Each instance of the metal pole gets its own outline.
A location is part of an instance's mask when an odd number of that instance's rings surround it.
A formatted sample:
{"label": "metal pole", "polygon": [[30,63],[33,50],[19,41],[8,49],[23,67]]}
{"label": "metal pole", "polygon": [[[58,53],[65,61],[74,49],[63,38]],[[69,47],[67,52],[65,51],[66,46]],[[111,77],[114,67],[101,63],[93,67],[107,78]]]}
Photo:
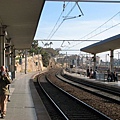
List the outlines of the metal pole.
{"label": "metal pole", "polygon": [[109,66],[109,59],[107,62],[107,56],[109,56],[109,54],[106,54],[106,68],[107,66],[109,70],[110,69]]}
{"label": "metal pole", "polygon": [[110,70],[113,72],[114,63],[113,65],[114,62],[114,58],[113,60],[114,56],[114,50],[111,50],[110,53]]}
{"label": "metal pole", "polygon": [[77,72],[77,55],[76,57],[76,74]]}
{"label": "metal pole", "polygon": [[94,54],[94,66],[93,70],[95,71],[96,67],[96,54]]}
{"label": "metal pole", "polygon": [[4,31],[4,27],[0,27],[0,66],[5,65],[5,45],[4,34],[3,29]]}
{"label": "metal pole", "polygon": [[67,51],[66,53],[66,70],[67,68]]}
{"label": "metal pole", "polygon": [[40,58],[39,53],[40,55],[40,50],[38,48],[38,71],[40,71]]}
{"label": "metal pole", "polygon": [[91,57],[89,53],[89,71],[91,67]]}
{"label": "metal pole", "polygon": [[15,78],[15,51],[14,46],[11,46],[11,69],[12,79]]}
{"label": "metal pole", "polygon": [[120,52],[118,52],[118,69],[119,67],[119,54]]}
{"label": "metal pole", "polygon": [[25,74],[27,74],[27,50],[25,50]]}

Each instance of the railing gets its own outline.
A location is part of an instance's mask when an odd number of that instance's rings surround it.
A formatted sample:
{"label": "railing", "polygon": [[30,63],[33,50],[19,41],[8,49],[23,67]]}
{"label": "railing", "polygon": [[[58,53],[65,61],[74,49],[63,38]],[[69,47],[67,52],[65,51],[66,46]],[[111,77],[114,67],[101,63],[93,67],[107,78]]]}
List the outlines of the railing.
{"label": "railing", "polygon": [[106,80],[106,76],[108,76],[104,73],[96,73],[96,80],[100,80],[105,81]]}

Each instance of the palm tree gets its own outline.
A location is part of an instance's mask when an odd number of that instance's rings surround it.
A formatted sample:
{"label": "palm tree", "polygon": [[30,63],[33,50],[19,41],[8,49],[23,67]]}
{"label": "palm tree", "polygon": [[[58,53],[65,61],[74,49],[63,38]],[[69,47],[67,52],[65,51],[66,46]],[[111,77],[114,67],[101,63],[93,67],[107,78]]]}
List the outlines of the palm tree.
{"label": "palm tree", "polygon": [[37,48],[38,46],[38,41],[37,40],[33,40],[32,44],[32,48]]}
{"label": "palm tree", "polygon": [[49,44],[51,49],[51,45],[54,43],[51,42]]}
{"label": "palm tree", "polygon": [[46,43],[43,45],[46,46],[46,49],[48,45],[49,47],[49,45],[50,44]]}

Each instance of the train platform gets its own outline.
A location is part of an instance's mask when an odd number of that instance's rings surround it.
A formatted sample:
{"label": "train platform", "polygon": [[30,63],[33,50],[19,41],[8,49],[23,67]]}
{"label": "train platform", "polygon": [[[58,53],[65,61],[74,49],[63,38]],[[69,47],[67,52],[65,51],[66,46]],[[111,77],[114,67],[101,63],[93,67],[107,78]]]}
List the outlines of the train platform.
{"label": "train platform", "polygon": [[67,75],[79,78],[87,80],[92,82],[96,82],[102,84],[110,86],[114,86],[115,87],[120,88],[120,81],[119,80],[114,82],[109,82],[106,80],[101,80],[91,79],[88,77],[84,75],[76,73],[71,73],[64,70],[64,74],[68,74]]}
{"label": "train platform", "polygon": [[[9,101],[7,107],[7,111],[6,115],[5,120],[50,120],[50,118],[43,104],[41,99],[40,99],[38,94],[34,86],[33,79],[33,75],[38,74],[35,72],[31,73],[26,73],[28,74],[21,73],[17,73],[15,81],[14,79],[11,85],[10,86],[11,99],[10,103]],[[2,119],[1,117],[0,119]]]}

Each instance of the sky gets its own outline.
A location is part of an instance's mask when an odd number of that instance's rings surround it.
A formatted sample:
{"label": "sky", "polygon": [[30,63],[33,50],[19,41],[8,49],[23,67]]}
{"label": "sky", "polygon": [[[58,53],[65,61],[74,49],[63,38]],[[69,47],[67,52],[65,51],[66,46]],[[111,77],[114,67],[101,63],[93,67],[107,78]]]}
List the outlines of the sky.
{"label": "sky", "polygon": [[[103,40],[110,37],[111,37],[115,35],[120,34],[120,3],[114,3],[94,2],[78,2],[78,7],[75,2],[65,2],[65,8],[63,9],[64,2],[58,2],[46,1],[40,18],[36,34],[34,39],[37,40],[43,40],[43,41],[39,41],[39,46],[44,47],[45,47],[44,44],[52,42],[53,44],[50,46],[55,49],[57,48],[61,48],[63,50],[69,50],[67,51],[62,51],[59,53],[70,54],[78,54],[76,55],[82,54],[86,54],[79,51],[82,48],[97,42],[99,41],[89,41],[91,42],[85,41],[51,41],[54,40]],[[109,54],[109,52],[104,52],[97,55],[99,56],[105,61],[106,58],[106,54]],[[118,52],[120,51],[119,49],[114,51],[114,55],[117,59],[118,57]],[[44,41],[45,38],[49,41]],[[71,51],[73,50],[79,50],[77,51]],[[77,16],[81,15],[81,17]]]}

